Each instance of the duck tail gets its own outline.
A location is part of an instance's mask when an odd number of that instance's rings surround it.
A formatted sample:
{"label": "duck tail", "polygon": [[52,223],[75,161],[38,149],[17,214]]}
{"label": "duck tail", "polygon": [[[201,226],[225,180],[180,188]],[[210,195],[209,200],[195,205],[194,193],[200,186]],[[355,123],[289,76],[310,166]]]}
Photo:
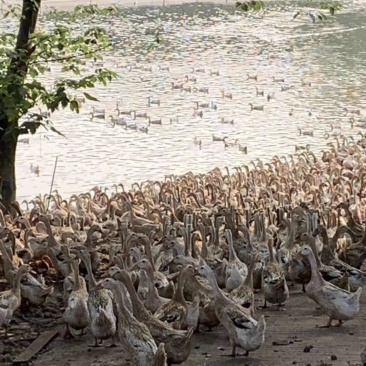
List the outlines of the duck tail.
{"label": "duck tail", "polygon": [[188,331],[187,329],[186,337],[189,339],[191,338],[195,330],[195,328],[193,327],[189,327]]}
{"label": "duck tail", "polygon": [[355,299],[359,299],[362,293],[362,287],[360,287],[355,291],[357,292],[354,292],[352,297]]}
{"label": "duck tail", "polygon": [[266,328],[266,324],[264,315],[262,315],[259,319],[256,327],[258,331],[262,332],[263,333],[265,332]]}

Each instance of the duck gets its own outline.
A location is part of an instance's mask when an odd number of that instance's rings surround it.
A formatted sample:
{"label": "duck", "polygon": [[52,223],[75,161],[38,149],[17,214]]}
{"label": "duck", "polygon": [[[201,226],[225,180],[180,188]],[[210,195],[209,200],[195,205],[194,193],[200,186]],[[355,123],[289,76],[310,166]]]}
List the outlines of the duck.
{"label": "duck", "polygon": [[[226,124],[232,124],[233,126],[234,122],[234,119],[229,119],[222,117],[220,120],[221,123]],[[223,141],[225,142],[224,139]]]}
{"label": "duck", "polygon": [[97,110],[93,107],[92,111],[89,114],[91,122],[92,121],[97,118],[98,119],[105,119],[106,117],[105,110]]}
{"label": "duck", "polygon": [[148,97],[148,106],[155,105],[161,106],[160,105],[160,99],[151,97]]}
{"label": "duck", "polygon": [[231,99],[233,99],[233,94],[231,93],[227,93],[223,90],[221,90],[221,92],[222,98]]}
{"label": "duck", "polygon": [[238,145],[239,151],[243,153],[243,154],[247,154],[248,153],[248,149],[247,146],[243,146],[239,144]]}
{"label": "duck", "polygon": [[148,117],[148,116],[147,112],[136,112],[136,110],[133,110],[130,112],[133,120],[136,120],[136,118],[143,118],[147,119]]}
{"label": "duck", "polygon": [[260,111],[264,111],[264,106],[262,105],[254,105],[251,103],[249,103],[251,109],[250,109],[251,111],[255,110]]}
{"label": "duck", "polygon": [[81,334],[84,334],[84,330],[90,323],[90,316],[87,304],[89,295],[87,290],[83,289],[79,279],[79,259],[72,259],[72,264],[74,275],[74,286],[73,290],[70,295],[67,302],[67,306],[63,314],[63,318],[66,324],[66,330],[64,336],[64,338],[73,336],[70,330],[70,327],[77,330],[81,330]]}
{"label": "duck", "polygon": [[152,117],[147,117],[148,123],[149,125],[153,124],[154,125],[162,125],[162,119],[156,119],[154,120],[150,118]]}
{"label": "duck", "polygon": [[83,261],[88,273],[89,296],[87,302],[88,309],[90,316],[90,329],[95,341],[92,347],[98,347],[99,345],[98,341],[112,338],[113,340],[112,345],[115,345],[116,321],[117,321],[115,313],[113,295],[111,291],[103,289],[99,290],[95,290],[97,284],[92,271],[90,255],[88,251],[86,249],[77,251],[78,257]]}
{"label": "duck", "polygon": [[256,92],[256,96],[263,96],[264,98],[264,92],[262,89],[261,91],[256,87],[255,86]]}
{"label": "duck", "polygon": [[233,245],[233,241],[232,234],[231,230],[225,230],[224,235],[228,245],[229,253],[228,261],[224,260],[226,261],[225,270],[226,278],[226,282],[225,286],[229,293],[243,283],[248,274],[248,269],[247,265],[238,258]]}
{"label": "duck", "polygon": [[114,279],[122,282],[125,286],[130,296],[133,306],[133,314],[137,320],[145,324],[148,328],[157,344],[165,343],[165,351],[167,355],[167,360],[168,364],[179,364],[186,361],[191,351],[192,343],[193,327],[187,331],[173,329],[165,322],[163,322],[151,314],[144,306],[138,297],[132,283],[130,275],[127,271],[114,266],[109,269],[109,275]]}
{"label": "duck", "polygon": [[13,285],[11,289],[6,291],[0,292],[0,324],[5,330],[5,339],[8,334],[8,328],[14,313],[21,305],[21,293],[20,282],[22,278],[26,275],[31,272],[31,267],[27,264],[22,264],[19,268],[16,274],[15,279]]}
{"label": "duck", "polygon": [[193,91],[202,93],[209,94],[209,88],[207,87],[202,87],[198,88],[194,87],[193,90]]}
{"label": "duck", "polygon": [[114,116],[110,115],[109,118],[111,119],[111,123],[114,128],[115,126],[116,125],[121,126],[125,126],[127,125],[127,121],[124,117],[116,118]]}
{"label": "duck", "polygon": [[268,246],[269,254],[269,259],[262,272],[262,287],[264,294],[264,304],[263,308],[267,308],[267,302],[270,302],[272,304],[278,304],[279,309],[285,302],[289,296],[289,292],[284,272],[282,268],[277,261],[274,256],[273,245],[273,238],[269,237],[267,242]]}
{"label": "duck", "polygon": [[154,357],[157,352],[158,348],[147,326],[136,319],[130,311],[126,307],[122,298],[120,287],[117,281],[111,278],[106,278],[99,282],[95,289],[95,290],[108,289],[112,291],[115,300],[117,304],[118,318],[118,335],[124,349],[134,366],[148,366],[153,364]]}
{"label": "duck", "polygon": [[193,141],[194,145],[198,146],[201,150],[202,147],[202,140],[201,140],[196,137],[195,137]]}
{"label": "duck", "polygon": [[[74,284],[75,274],[73,273],[72,260],[73,256],[71,255],[70,254],[70,249],[68,245],[64,245],[61,247],[61,251],[64,257],[64,261],[67,263],[68,267],[69,274],[68,276],[64,278],[63,287],[63,299],[65,304],[67,305],[67,302],[69,297],[73,290],[75,283]],[[81,287],[85,290],[87,289],[86,282],[84,278],[85,277],[79,276],[79,279]]]}
{"label": "duck", "polygon": [[300,137],[301,135],[305,136],[309,136],[313,137],[314,135],[314,131],[310,130],[304,130],[299,128],[298,130],[299,132]]}
{"label": "duck", "polygon": [[258,81],[258,75],[250,75],[248,72],[247,75],[247,80],[253,80]]}
{"label": "duck", "polygon": [[[155,317],[172,325],[173,329],[181,329],[183,323],[186,319],[188,314],[188,305],[184,297],[184,284],[189,273],[193,274],[196,271],[192,265],[186,265],[181,271],[179,275],[178,280],[177,288],[171,300],[164,304],[158,309],[154,315]],[[197,320],[198,322],[198,315]]]}
{"label": "duck", "polygon": [[220,142],[224,142],[227,138],[227,136],[222,137],[218,136],[217,136],[213,134],[212,137],[213,141]]}
{"label": "duck", "polygon": [[250,264],[248,268],[248,274],[245,279],[243,283],[228,294],[227,296],[232,300],[243,307],[249,310],[251,315],[253,316],[255,311],[254,295],[253,286],[253,274],[254,268],[256,264],[260,259],[260,255],[257,253],[253,253]]}
{"label": "duck", "polygon": [[258,322],[250,315],[250,311],[242,307],[227,297],[220,289],[218,285],[213,271],[205,262],[201,257],[196,270],[197,274],[207,279],[213,290],[215,313],[227,332],[232,346],[231,356],[236,357],[236,348],[239,347],[245,350],[245,355],[249,356],[249,352],[255,351],[261,347],[265,340],[266,323],[263,314],[260,318]]}
{"label": "duck", "polygon": [[307,233],[302,233],[301,239],[305,241],[313,250],[314,254],[318,267],[318,269],[324,279],[338,286],[338,287],[345,286],[344,289],[349,290],[349,286],[348,281],[345,281],[346,278],[342,272],[334,267],[330,265],[324,265],[321,261],[318,255],[315,242],[315,238]]}
{"label": "duck", "polygon": [[131,272],[137,269],[141,269],[147,272],[147,276],[149,289],[146,298],[144,302],[145,307],[153,313],[155,313],[158,309],[169,301],[167,298],[160,297],[154,282],[154,273],[153,268],[149,260],[144,258],[134,264],[130,269]]}
{"label": "duck", "polygon": [[301,254],[308,258],[311,268],[311,281],[305,286],[307,296],[318,304],[322,308],[329,318],[329,319],[326,325],[322,326],[328,328],[332,326],[333,319],[338,321],[337,326],[341,326],[344,321],[353,319],[359,312],[360,308],[360,298],[362,291],[361,287],[352,293],[342,289],[324,280],[319,271],[314,253],[312,249],[309,245],[304,245],[301,250]]}
{"label": "duck", "polygon": [[346,108],[343,108],[344,114],[344,116],[347,116],[347,114],[361,115],[361,113],[360,109],[356,109],[350,110]]}

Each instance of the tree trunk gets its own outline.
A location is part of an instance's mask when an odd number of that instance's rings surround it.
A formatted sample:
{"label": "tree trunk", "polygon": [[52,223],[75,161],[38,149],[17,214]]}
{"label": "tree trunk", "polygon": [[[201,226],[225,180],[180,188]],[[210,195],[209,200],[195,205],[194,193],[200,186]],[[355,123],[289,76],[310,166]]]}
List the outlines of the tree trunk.
{"label": "tree trunk", "polygon": [[0,135],[0,178],[1,176],[0,189],[1,201],[6,209],[10,209],[10,204],[15,201],[16,197],[16,190],[15,167],[16,151],[17,143],[17,139],[15,135],[9,138],[4,137]]}
{"label": "tree trunk", "polygon": [[[30,38],[31,34],[35,31],[41,0],[23,0],[22,12],[19,27],[17,39],[14,52],[10,61],[9,67],[7,71],[7,75],[13,82],[16,88],[13,94],[14,103],[21,102],[24,97],[23,88],[23,84],[28,72],[28,64],[30,57],[35,50],[35,46],[31,45]],[[16,188],[15,165],[17,142],[19,133],[17,117],[11,121],[7,111],[8,106],[4,104],[2,96],[0,94],[0,196],[0,200],[6,209],[10,210],[10,204],[16,200]]]}

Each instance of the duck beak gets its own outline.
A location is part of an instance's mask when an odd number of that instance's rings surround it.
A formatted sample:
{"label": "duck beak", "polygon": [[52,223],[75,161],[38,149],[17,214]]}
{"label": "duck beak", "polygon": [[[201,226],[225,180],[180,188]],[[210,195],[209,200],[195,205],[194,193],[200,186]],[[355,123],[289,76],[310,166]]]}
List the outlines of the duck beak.
{"label": "duck beak", "polygon": [[101,274],[100,278],[108,278],[109,277],[109,273],[110,272],[106,271],[105,272]]}
{"label": "duck beak", "polygon": [[95,290],[99,290],[103,289],[103,287],[102,283],[98,283],[96,287],[95,286]]}
{"label": "duck beak", "polygon": [[129,268],[129,272],[138,270],[139,268],[136,262],[132,267]]}

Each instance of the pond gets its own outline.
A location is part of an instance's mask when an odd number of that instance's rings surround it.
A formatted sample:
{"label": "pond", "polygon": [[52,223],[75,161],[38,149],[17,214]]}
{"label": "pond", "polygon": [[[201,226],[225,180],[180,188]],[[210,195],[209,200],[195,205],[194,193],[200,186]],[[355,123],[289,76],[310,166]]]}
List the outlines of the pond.
{"label": "pond", "polygon": [[[97,87],[93,92],[100,103],[86,101],[79,116],[68,110],[62,110],[55,113],[52,118],[56,127],[66,135],[67,139],[44,131],[29,137],[29,143],[20,143],[17,154],[18,200],[27,199],[49,191],[56,157],[58,157],[54,188],[66,196],[88,190],[94,186],[110,187],[121,182],[127,187],[136,181],[164,179],[165,175],[180,174],[190,171],[203,173],[217,166],[233,168],[259,158],[265,161],[276,155],[294,154],[296,145],[309,146],[318,153],[339,135],[355,136],[366,127],[365,113],[366,45],[366,13],[359,2],[347,3],[341,13],[322,22],[313,22],[303,15],[293,20],[293,15],[306,5],[271,2],[264,16],[243,14],[232,5],[213,3],[192,3],[179,5],[124,7],[119,16],[105,19],[115,42],[113,53],[106,55],[104,66],[117,70],[121,76],[107,87]],[[105,108],[107,116],[114,115],[117,119],[116,102],[122,111],[135,111],[138,116],[133,120],[133,113],[125,116],[128,126],[137,125],[138,131],[100,119],[89,120],[91,108]],[[154,48],[150,47],[157,31],[162,42]],[[154,121],[161,120],[161,124],[149,124],[145,112]],[[51,68],[54,76],[60,75],[60,69],[55,66]],[[225,142],[213,140],[213,136],[226,137]],[[39,175],[34,174],[34,166],[39,166]],[[350,121],[352,116],[356,120],[352,129]],[[360,110],[361,115],[351,114],[354,110]],[[148,126],[148,133],[139,131]]]}

